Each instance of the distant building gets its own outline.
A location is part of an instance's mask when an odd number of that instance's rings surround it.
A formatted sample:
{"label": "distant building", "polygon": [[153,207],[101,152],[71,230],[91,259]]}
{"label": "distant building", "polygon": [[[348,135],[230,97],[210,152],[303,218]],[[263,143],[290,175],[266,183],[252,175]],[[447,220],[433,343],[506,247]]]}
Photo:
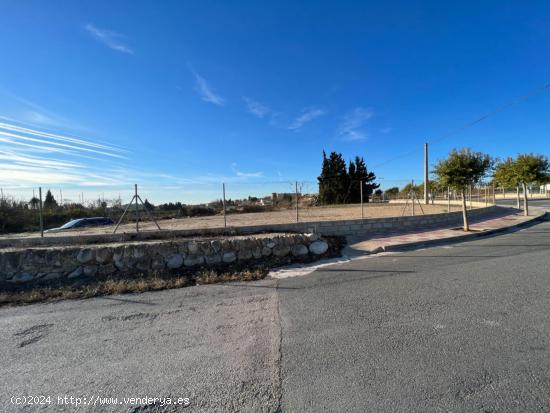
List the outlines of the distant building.
{"label": "distant building", "polygon": [[[285,200],[291,200],[296,198],[296,193],[272,193],[272,198],[271,196],[272,201]],[[298,193],[298,196],[300,197],[303,195],[300,193]]]}

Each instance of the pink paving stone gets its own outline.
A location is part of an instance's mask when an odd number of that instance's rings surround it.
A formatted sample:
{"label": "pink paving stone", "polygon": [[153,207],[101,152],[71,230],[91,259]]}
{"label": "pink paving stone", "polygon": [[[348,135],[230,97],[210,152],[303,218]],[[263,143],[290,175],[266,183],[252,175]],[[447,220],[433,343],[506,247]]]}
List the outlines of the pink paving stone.
{"label": "pink paving stone", "polygon": [[[423,230],[417,233],[402,233],[396,232],[391,235],[374,235],[370,238],[353,244],[352,249],[367,251],[371,251],[381,247],[392,245],[413,243],[414,242],[438,239],[447,239],[451,240],[454,238],[459,237],[465,234],[463,231],[452,229],[448,227],[429,230]],[[477,232],[493,229],[497,229],[512,226],[533,218],[533,216],[528,217],[524,217],[522,213],[517,213],[501,217],[493,218],[471,224],[470,229]]]}

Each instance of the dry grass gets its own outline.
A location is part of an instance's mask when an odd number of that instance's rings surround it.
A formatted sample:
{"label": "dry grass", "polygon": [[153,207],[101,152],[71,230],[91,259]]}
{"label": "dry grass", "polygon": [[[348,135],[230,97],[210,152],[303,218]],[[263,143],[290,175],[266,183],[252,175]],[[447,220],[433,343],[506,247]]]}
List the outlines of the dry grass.
{"label": "dry grass", "polygon": [[[303,208],[299,210],[299,222],[312,222],[361,219],[361,208],[358,204]],[[227,225],[233,227],[292,223],[296,223],[296,211],[292,209],[278,211],[234,214],[227,215]],[[164,220],[159,223],[164,230],[219,228],[224,227],[224,219],[222,215]],[[403,204],[372,203],[364,205],[363,214],[365,219],[400,216],[403,210]],[[92,234],[103,234],[112,233],[113,227],[104,227],[100,228],[92,228],[81,231],[70,231],[58,233],[46,233],[47,238],[59,236],[65,237]],[[426,214],[443,213],[448,211],[446,205],[439,205],[421,205]],[[141,222],[140,229],[148,231],[156,231],[156,225],[151,222]],[[129,223],[120,226],[118,232],[135,232],[135,224]],[[0,238],[22,238],[30,236],[36,236],[36,232],[5,236]],[[405,214],[410,215],[410,206]],[[417,205],[417,213],[420,213],[420,209]]]}
{"label": "dry grass", "polygon": [[265,268],[257,268],[255,269],[248,269],[237,272],[227,272],[219,273],[214,270],[204,270],[197,275],[196,282],[197,285],[204,284],[211,284],[223,282],[238,281],[253,281],[265,278],[269,270]]}
{"label": "dry grass", "polygon": [[30,285],[9,285],[4,288],[0,287],[0,306],[11,305],[29,304],[46,301],[56,301],[68,299],[81,299],[99,296],[133,293],[138,293],[185,287],[190,285],[209,284],[232,281],[250,281],[262,279],[267,275],[268,270],[264,268],[246,269],[232,272],[230,271],[202,270],[196,273],[162,276],[156,274],[122,278],[93,279],[74,283],[73,285],[36,286]]}

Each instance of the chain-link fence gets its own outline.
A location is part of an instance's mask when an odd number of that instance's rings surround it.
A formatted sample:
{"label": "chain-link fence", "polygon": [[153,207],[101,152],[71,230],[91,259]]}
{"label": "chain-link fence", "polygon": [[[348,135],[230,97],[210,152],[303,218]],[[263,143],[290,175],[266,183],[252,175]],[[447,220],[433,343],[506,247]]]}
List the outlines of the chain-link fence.
{"label": "chain-link fence", "polygon": [[[170,186],[137,185],[137,199],[134,186],[111,187],[107,190],[89,190],[47,187],[40,188],[3,188],[0,197],[0,230],[3,234],[41,231],[41,226],[45,230],[59,227],[74,219],[96,217],[107,217],[115,224],[120,223],[118,231],[157,230],[156,222],[162,230],[181,229],[199,230],[205,228],[223,228],[285,223],[365,219],[420,214],[444,213],[460,210],[462,195],[447,188],[441,188],[435,184],[429,186],[427,204],[424,198],[424,187],[408,179],[378,180],[380,187],[361,180],[348,180],[343,184],[330,183],[324,191],[316,181],[269,181],[241,182],[237,181],[224,183],[211,181],[189,183]],[[515,188],[495,188],[488,184],[480,184],[466,191],[466,201],[468,209],[492,205],[498,198],[516,199],[518,194]],[[100,233],[113,232],[115,225],[90,228],[81,228],[88,233]],[[530,198],[549,195],[547,191],[541,194],[535,187],[529,193]]]}

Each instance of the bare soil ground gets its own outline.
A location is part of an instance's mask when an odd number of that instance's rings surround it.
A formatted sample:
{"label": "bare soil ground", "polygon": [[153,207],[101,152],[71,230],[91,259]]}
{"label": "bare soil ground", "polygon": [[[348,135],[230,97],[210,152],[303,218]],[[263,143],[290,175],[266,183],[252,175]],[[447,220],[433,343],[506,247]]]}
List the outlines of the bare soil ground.
{"label": "bare soil ground", "polygon": [[[233,227],[258,225],[296,223],[296,209],[289,209],[280,211],[236,214],[227,214],[227,227]],[[361,219],[361,205],[347,205],[345,206],[323,207],[301,208],[298,212],[298,218],[300,222]],[[160,229],[167,230],[214,228],[224,228],[224,217],[220,215],[203,217],[185,218],[159,221]],[[365,219],[371,218],[392,217],[402,216],[404,204],[364,204],[363,214]],[[69,231],[45,234],[46,237],[64,236],[76,236],[94,234],[112,233],[114,227],[101,227],[77,231]],[[446,213],[447,209],[446,205],[421,205],[425,214]],[[121,225],[117,232],[135,232],[135,223],[130,222]],[[140,222],[140,230],[147,230],[152,231],[156,229],[155,223],[148,222]],[[1,238],[14,238],[36,236],[36,233],[25,233],[23,234],[12,234],[0,237]],[[412,215],[412,210],[410,204],[405,211],[405,215]],[[415,214],[421,214],[420,206],[415,205]],[[130,219],[134,218],[131,213]]]}

